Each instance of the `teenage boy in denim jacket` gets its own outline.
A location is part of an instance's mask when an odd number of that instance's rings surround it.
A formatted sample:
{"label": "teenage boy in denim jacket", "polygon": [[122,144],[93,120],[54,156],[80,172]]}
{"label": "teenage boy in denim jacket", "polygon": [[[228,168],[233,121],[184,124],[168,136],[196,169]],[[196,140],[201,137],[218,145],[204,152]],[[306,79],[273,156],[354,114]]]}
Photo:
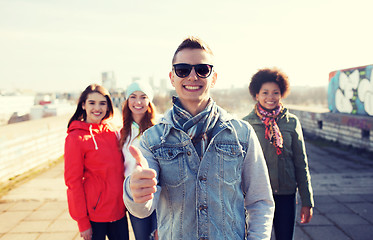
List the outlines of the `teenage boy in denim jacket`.
{"label": "teenage boy in denim jacket", "polygon": [[210,96],[209,92],[216,82],[217,74],[213,69],[213,55],[209,47],[198,38],[190,37],[183,41],[176,51],[173,58],[173,68],[169,76],[178,96],[173,98],[173,107],[159,123],[145,132],[141,140],[141,152],[135,148],[129,149],[139,163],[136,169],[124,182],[124,201],[129,211],[139,217],[149,216],[156,207],[157,211],[159,239],[270,239],[274,208],[274,204],[266,165],[260,145],[253,129],[247,122],[234,119],[215,103]]}

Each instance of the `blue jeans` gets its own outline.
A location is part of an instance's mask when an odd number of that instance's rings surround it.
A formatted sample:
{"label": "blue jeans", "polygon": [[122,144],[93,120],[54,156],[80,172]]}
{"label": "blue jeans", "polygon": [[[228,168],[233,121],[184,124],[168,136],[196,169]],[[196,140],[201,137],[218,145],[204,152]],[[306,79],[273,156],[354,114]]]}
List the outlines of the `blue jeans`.
{"label": "blue jeans", "polygon": [[296,207],[296,197],[295,193],[290,195],[274,195],[275,207],[274,217],[273,224],[276,240],[293,240],[294,234],[295,223]]}
{"label": "blue jeans", "polygon": [[149,216],[145,218],[141,219],[134,216],[128,212],[129,214],[132,226],[136,240],[146,240],[153,239],[153,235],[152,235],[157,228],[157,226],[156,211],[152,211],[154,212]]}
{"label": "blue jeans", "polygon": [[117,221],[111,222],[92,222],[91,220],[92,232],[93,230],[92,240],[105,240],[105,236],[109,236],[108,237],[109,240],[129,240],[129,237],[128,224],[126,216],[121,219]]}

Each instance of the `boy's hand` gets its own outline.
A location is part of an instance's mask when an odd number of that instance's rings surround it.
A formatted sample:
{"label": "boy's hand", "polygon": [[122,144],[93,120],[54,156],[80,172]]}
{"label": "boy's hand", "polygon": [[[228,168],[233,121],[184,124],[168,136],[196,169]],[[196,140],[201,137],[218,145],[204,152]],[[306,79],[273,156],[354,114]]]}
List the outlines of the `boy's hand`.
{"label": "boy's hand", "polygon": [[155,170],[149,168],[147,160],[143,156],[139,149],[133,146],[129,146],[129,150],[132,155],[136,160],[137,166],[131,175],[130,183],[130,187],[134,201],[138,203],[143,203],[153,198],[153,194],[157,191],[156,187],[157,183]]}

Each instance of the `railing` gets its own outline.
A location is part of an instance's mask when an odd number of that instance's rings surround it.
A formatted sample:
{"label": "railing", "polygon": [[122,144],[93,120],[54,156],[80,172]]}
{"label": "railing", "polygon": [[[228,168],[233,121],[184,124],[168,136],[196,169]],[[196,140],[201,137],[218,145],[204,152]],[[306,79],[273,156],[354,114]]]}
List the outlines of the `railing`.
{"label": "railing", "polygon": [[6,125],[0,127],[0,183],[6,182],[11,178],[24,173],[32,169],[47,163],[60,157],[63,155],[64,146],[64,142],[66,135],[67,125],[70,115],[60,116],[52,117]]}
{"label": "railing", "polygon": [[[73,113],[70,114],[45,118],[0,126],[0,184],[5,183],[10,179],[16,176],[49,163],[64,155],[64,146],[68,122]],[[114,117],[111,121],[113,127],[120,128],[121,124],[121,112],[116,108],[114,108]]]}

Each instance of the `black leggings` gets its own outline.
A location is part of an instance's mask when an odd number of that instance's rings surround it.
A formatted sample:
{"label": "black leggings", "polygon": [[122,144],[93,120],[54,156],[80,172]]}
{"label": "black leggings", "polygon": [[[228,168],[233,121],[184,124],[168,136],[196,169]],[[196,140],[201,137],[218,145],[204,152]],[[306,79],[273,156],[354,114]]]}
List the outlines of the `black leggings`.
{"label": "black leggings", "polygon": [[275,205],[275,210],[273,224],[274,229],[276,238],[276,240],[293,240],[294,230],[295,225],[296,205],[296,198],[294,193],[290,195],[274,195]]}

